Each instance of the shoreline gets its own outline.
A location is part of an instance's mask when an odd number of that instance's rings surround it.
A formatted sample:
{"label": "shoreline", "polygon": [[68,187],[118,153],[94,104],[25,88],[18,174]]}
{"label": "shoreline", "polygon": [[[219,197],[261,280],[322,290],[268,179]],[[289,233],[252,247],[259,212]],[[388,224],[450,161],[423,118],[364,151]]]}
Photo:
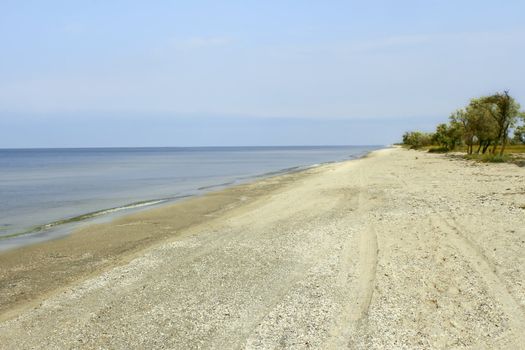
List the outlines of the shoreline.
{"label": "shoreline", "polygon": [[51,240],[64,238],[76,231],[90,225],[94,225],[102,223],[107,223],[129,215],[133,215],[140,212],[172,205],[186,199],[205,195],[212,192],[219,191],[232,187],[257,181],[266,178],[299,172],[315,167],[333,163],[349,161],[364,157],[373,150],[361,154],[353,155],[348,159],[329,161],[313,164],[295,166],[247,176],[237,177],[233,180],[225,183],[221,183],[213,184],[188,190],[170,197],[158,198],[149,198],[109,208],[103,208],[73,216],[59,218],[55,220],[29,227],[23,231],[0,235],[0,254],[15,249],[35,244],[40,244]]}
{"label": "shoreline", "polygon": [[[26,254],[12,254],[10,261],[0,254],[0,298],[14,306],[0,316],[0,343],[7,348],[191,348],[198,344],[203,348],[355,348],[388,349],[394,344],[403,348],[517,348],[525,342],[525,264],[525,169],[508,164],[481,164],[434,154],[392,148],[375,151],[365,158],[322,166],[297,173],[268,178],[190,199],[166,208],[159,208],[89,228],[67,238],[27,249]],[[55,273],[38,270],[41,260],[49,264]],[[40,288],[38,295],[12,294]],[[55,280],[64,287],[53,290]]]}
{"label": "shoreline", "polygon": [[[22,244],[0,251],[0,300],[5,300],[0,306],[0,322],[12,318],[21,311],[32,307],[49,295],[56,293],[70,285],[99,274],[107,270],[128,262],[139,253],[168,239],[179,236],[181,231],[196,225],[203,225],[212,220],[214,216],[224,213],[240,205],[246,205],[272,193],[289,182],[308,176],[309,171],[339,163],[352,162],[365,158],[377,149],[351,159],[294,167],[252,176],[243,181],[221,188],[223,184],[209,186],[210,191],[200,194],[183,196],[179,199],[144,208],[135,212],[127,212],[115,217],[105,217],[106,221],[98,222],[87,220],[72,228],[64,227],[68,232],[44,240]],[[169,233],[148,234],[143,232],[126,233],[126,238],[116,233],[113,238],[101,237],[100,232],[124,225],[132,225],[138,222],[170,213],[181,217],[181,221],[169,229],[177,231]],[[17,276],[29,272],[30,276],[25,278],[33,280],[35,284],[17,290]],[[5,272],[16,266],[16,275],[8,276]],[[32,257],[30,265],[23,260],[28,257]],[[1,286],[10,286],[8,292]],[[62,266],[66,261],[71,268]],[[110,245],[110,249],[105,248],[106,243]],[[51,276],[61,276],[58,280]],[[92,230],[99,234],[93,236]],[[92,270],[86,271],[89,266]]]}

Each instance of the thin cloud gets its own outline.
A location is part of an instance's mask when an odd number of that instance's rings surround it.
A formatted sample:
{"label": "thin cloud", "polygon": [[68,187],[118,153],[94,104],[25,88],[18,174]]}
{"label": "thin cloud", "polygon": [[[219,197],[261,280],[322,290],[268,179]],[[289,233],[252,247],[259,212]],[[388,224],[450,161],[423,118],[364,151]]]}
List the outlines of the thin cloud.
{"label": "thin cloud", "polygon": [[268,51],[273,51],[275,56],[306,57],[322,55],[334,55],[351,56],[404,49],[417,48],[434,42],[435,37],[428,35],[400,35],[393,36],[353,40],[352,41],[334,42],[326,44],[295,47],[293,46],[284,47]]}
{"label": "thin cloud", "polygon": [[233,39],[229,37],[215,36],[204,37],[202,36],[193,37],[182,39],[176,39],[172,41],[172,46],[180,50],[192,50],[223,47],[231,45],[233,43]]}
{"label": "thin cloud", "polygon": [[403,36],[393,36],[355,43],[351,47],[351,51],[364,52],[375,51],[387,49],[400,48],[405,48],[409,47],[418,46],[429,43],[431,41],[431,37],[426,35],[407,35]]}

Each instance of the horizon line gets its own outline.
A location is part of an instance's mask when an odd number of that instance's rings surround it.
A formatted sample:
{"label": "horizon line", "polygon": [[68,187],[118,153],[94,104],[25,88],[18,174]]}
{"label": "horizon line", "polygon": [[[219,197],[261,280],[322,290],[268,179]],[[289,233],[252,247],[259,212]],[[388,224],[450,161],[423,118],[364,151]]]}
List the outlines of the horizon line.
{"label": "horizon line", "polygon": [[303,144],[301,145],[238,145],[216,146],[96,146],[74,147],[0,147],[0,150],[50,150],[73,149],[81,150],[90,149],[139,149],[180,148],[178,149],[187,148],[274,148],[297,147],[371,147],[388,146],[388,144],[357,144],[353,145],[347,144],[337,144],[309,145]]}

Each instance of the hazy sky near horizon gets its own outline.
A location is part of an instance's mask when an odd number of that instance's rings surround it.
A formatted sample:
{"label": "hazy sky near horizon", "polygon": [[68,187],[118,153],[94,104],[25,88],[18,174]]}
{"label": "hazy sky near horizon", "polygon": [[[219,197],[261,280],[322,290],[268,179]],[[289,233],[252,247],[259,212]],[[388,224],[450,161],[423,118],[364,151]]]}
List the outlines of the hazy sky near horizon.
{"label": "hazy sky near horizon", "polygon": [[334,144],[384,144],[397,141],[403,130],[414,128],[431,129],[437,121],[445,121],[451,111],[466,104],[471,97],[508,89],[517,100],[525,105],[525,2],[516,0],[500,2],[480,0],[282,1],[118,1],[19,1],[1,0],[0,5],[0,147],[159,146]]}

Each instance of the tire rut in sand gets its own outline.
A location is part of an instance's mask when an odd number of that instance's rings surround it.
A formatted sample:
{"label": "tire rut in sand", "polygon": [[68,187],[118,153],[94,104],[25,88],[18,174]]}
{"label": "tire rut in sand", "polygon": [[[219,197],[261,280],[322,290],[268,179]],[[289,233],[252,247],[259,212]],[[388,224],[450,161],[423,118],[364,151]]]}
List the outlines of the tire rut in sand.
{"label": "tire rut in sand", "polygon": [[[517,345],[516,349],[525,347],[525,316],[522,308],[506,287],[504,282],[500,277],[497,272],[496,266],[490,261],[479,246],[465,235],[464,232],[468,232],[465,228],[461,226],[452,218],[447,217],[444,213],[440,212],[436,206],[430,201],[418,196],[417,199],[423,202],[425,206],[431,210],[430,218],[432,225],[440,227],[446,235],[448,241],[463,257],[485,283],[486,287],[486,292],[493,297],[495,301],[499,304],[503,312],[507,316],[511,330],[514,337],[514,341]],[[399,175],[393,173],[393,177],[409,189],[410,184]]]}
{"label": "tire rut in sand", "polygon": [[364,192],[366,189],[361,172],[359,174],[359,181],[360,189],[358,197],[358,207],[355,213],[357,220],[363,220],[364,226],[359,235],[353,238],[357,240],[359,259],[357,265],[357,278],[355,282],[349,281],[349,277],[352,273],[355,266],[352,262],[351,255],[356,253],[352,249],[352,242],[347,242],[341,256],[340,287],[346,289],[350,296],[338,319],[331,332],[328,342],[325,344],[327,349],[337,349],[348,348],[354,335],[360,328],[365,327],[369,308],[373,297],[378,259],[378,243],[376,231],[372,225],[364,220],[370,207],[370,203],[364,201]]}
{"label": "tire rut in sand", "polygon": [[[352,319],[357,322],[367,317],[370,304],[372,299],[375,283],[376,273],[378,261],[378,241],[377,234],[373,226],[370,222],[366,222],[366,227],[360,236],[359,245],[359,268],[358,291],[359,289],[357,309]],[[363,217],[369,213],[372,206],[370,201],[364,201],[363,197],[367,188],[364,182],[364,177],[361,170],[359,174],[359,180],[361,187],[359,194],[359,211]]]}
{"label": "tire rut in sand", "polygon": [[496,268],[483,253],[481,249],[462,234],[463,229],[452,219],[448,219],[429,204],[434,213],[434,217],[430,219],[434,222],[434,226],[439,226],[447,235],[448,240],[462,255],[469,263],[469,264],[478,274],[485,283],[488,292],[502,308],[502,310],[508,318],[510,328],[515,337],[517,345],[521,345],[525,344],[525,334],[523,331],[525,328],[525,318],[520,305],[509,292],[505,285],[496,272]]}
{"label": "tire rut in sand", "polygon": [[374,288],[377,267],[378,249],[377,236],[373,227],[368,227],[365,233],[361,235],[360,240],[359,277],[359,297],[357,305],[359,306],[356,313],[353,318],[356,322],[367,317],[370,304],[372,299]]}
{"label": "tire rut in sand", "polygon": [[[448,218],[435,207],[429,200],[422,199],[426,206],[431,209],[433,216],[430,220],[440,227],[439,223],[443,223],[445,231],[452,245],[455,246],[470,263],[474,270],[479,273],[487,285],[488,290],[502,306],[505,312],[509,317],[514,327],[520,335],[521,340],[521,344],[525,344],[525,334],[523,331],[525,328],[525,316],[522,308],[505,286],[504,282],[502,281],[497,272],[496,266],[489,260],[480,247],[469,239],[462,233],[467,231],[464,227],[460,226],[453,218]],[[406,181],[399,176],[394,176],[406,186],[410,185]]]}

